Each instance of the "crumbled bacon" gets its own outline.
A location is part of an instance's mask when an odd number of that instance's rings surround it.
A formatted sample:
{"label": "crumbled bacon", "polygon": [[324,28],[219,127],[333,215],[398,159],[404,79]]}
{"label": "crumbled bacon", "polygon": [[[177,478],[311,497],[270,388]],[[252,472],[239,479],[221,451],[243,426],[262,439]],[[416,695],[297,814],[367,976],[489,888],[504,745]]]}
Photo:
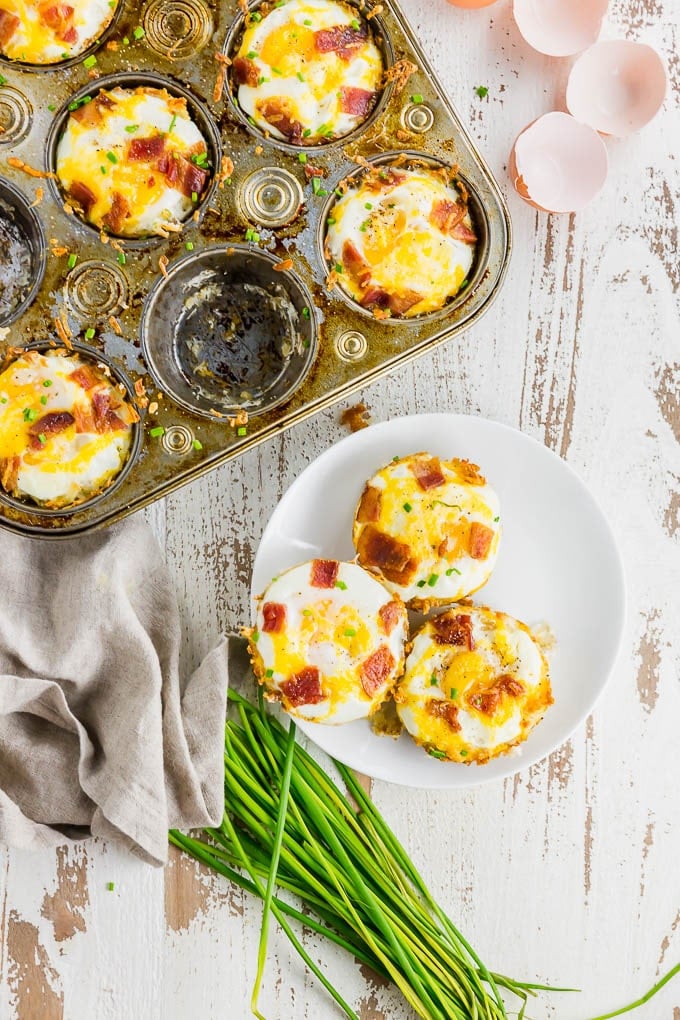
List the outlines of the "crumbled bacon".
{"label": "crumbled bacon", "polygon": [[446,480],[442,472],[439,457],[430,457],[428,458],[417,458],[413,459],[410,465],[413,474],[420,488],[426,491],[440,486],[444,484]]}
{"label": "crumbled bacon", "polygon": [[403,315],[411,308],[423,300],[423,295],[411,289],[407,289],[399,293],[394,292],[389,295],[388,305],[392,313],[396,315]]}
{"label": "crumbled bacon", "polygon": [[481,485],[485,485],[485,478],[481,474],[477,465],[467,460],[462,460],[454,457],[451,462],[453,465],[461,480],[468,484]]}
{"label": "crumbled bacon", "polygon": [[356,517],[357,523],[364,523],[375,522],[380,518],[381,499],[382,501],[381,490],[371,485],[367,484],[364,489],[358,508]]}
{"label": "crumbled bacon", "polygon": [[161,155],[164,150],[166,140],[164,135],[160,133],[156,135],[145,137],[132,139],[128,147],[128,159],[135,161],[141,160],[150,161],[157,159]]}
{"label": "crumbled bacon", "polygon": [[401,617],[401,603],[393,600],[380,607],[379,612],[379,616],[384,630],[387,635],[391,633]]}
{"label": "crumbled bacon", "polygon": [[378,567],[386,579],[396,584],[407,585],[413,580],[417,569],[417,562],[412,555],[410,547],[406,544],[376,528],[373,524],[369,523],[360,533],[357,544],[357,549],[360,561],[363,565]]}
{"label": "crumbled bacon", "polygon": [[0,46],[5,47],[10,41],[16,30],[20,24],[20,19],[14,14],[0,7]]}
{"label": "crumbled bacon", "polygon": [[466,213],[466,207],[461,203],[445,199],[439,199],[434,202],[430,215],[430,222],[444,233],[448,233],[461,222]]}
{"label": "crumbled bacon", "polygon": [[294,112],[290,100],[284,96],[275,96],[258,100],[257,105],[258,111],[265,120],[274,127],[293,144],[299,144],[302,139],[302,124],[294,118]]}
{"label": "crumbled bacon", "polygon": [[333,588],[337,579],[340,564],[335,560],[314,559],[312,562],[310,582],[313,587],[322,588]]}
{"label": "crumbled bacon", "polygon": [[466,648],[470,651],[474,650],[475,644],[472,632],[472,624],[470,615],[451,612],[445,612],[432,619],[431,624],[434,634],[435,641],[440,644],[447,644]]}
{"label": "crumbled bacon", "polygon": [[280,603],[266,602],[262,606],[263,620],[262,632],[271,633],[281,633],[284,628],[286,620],[286,606]]}
{"label": "crumbled bacon", "polygon": [[427,709],[428,713],[446,722],[452,731],[459,732],[461,727],[458,716],[458,707],[450,701],[446,699],[436,698],[430,698],[427,703]]}
{"label": "crumbled bacon", "polygon": [[468,697],[468,703],[474,708],[483,714],[491,717],[496,711],[500,702],[500,692],[495,687],[488,690]]}
{"label": "crumbled bacon", "polygon": [[370,309],[378,309],[383,310],[388,309],[390,301],[390,294],[385,290],[377,286],[370,286],[361,297],[360,302],[362,307]]}
{"label": "crumbled bacon", "polygon": [[51,435],[55,435],[63,431],[73,424],[75,420],[72,414],[66,411],[59,412],[50,412],[35,420],[30,426],[28,431],[31,435],[36,437],[42,434],[46,436]]}
{"label": "crumbled bacon", "polygon": [[320,681],[319,668],[308,666],[294,674],[280,685],[284,697],[292,707],[310,704],[316,704],[323,701],[324,697]]}
{"label": "crumbled bacon", "polygon": [[344,267],[349,276],[356,280],[359,286],[363,288],[367,285],[371,277],[371,268],[350,239],[346,239],[344,243],[342,253],[342,258]]}
{"label": "crumbled bacon", "polygon": [[67,38],[67,35],[76,35],[72,25],[72,20],[74,12],[74,7],[64,4],[42,3],[39,8],[39,19],[43,25],[52,29],[57,37],[68,42],[74,42],[75,38]]}
{"label": "crumbled bacon", "polygon": [[474,243],[477,239],[474,231],[463,222],[459,222],[450,232],[451,236],[452,237],[465,243]]}
{"label": "crumbled bacon", "polygon": [[195,194],[199,197],[204,190],[208,176],[208,172],[175,152],[164,152],[160,157],[156,166],[160,173],[165,175],[167,183],[174,187],[186,196],[191,197]]}
{"label": "crumbled bacon", "polygon": [[235,81],[240,85],[246,85],[252,87],[257,87],[259,79],[259,74],[257,66],[252,60],[244,57],[236,57],[233,62],[233,72]]}
{"label": "crumbled bacon", "polygon": [[[17,485],[19,472],[21,465],[21,458],[17,455],[0,460],[0,483],[5,490],[11,493]],[[0,19],[0,28],[3,22]]]}
{"label": "crumbled bacon", "polygon": [[367,696],[372,697],[385,681],[396,664],[391,651],[386,645],[382,645],[361,665],[360,674],[362,686]]}
{"label": "crumbled bacon", "polygon": [[64,30],[58,37],[62,41],[68,44],[76,42],[78,37],[76,28],[73,24]]}
{"label": "crumbled bacon", "polygon": [[91,434],[96,431],[93,413],[88,409],[76,404],[73,408],[73,413],[76,426],[76,432],[79,434]]}
{"label": "crumbled bacon", "polygon": [[357,49],[362,46],[368,35],[366,25],[362,23],[358,29],[345,25],[340,25],[327,29],[320,30],[315,33],[315,46],[320,53],[335,52],[341,59],[348,61],[352,59]]}
{"label": "crumbled bacon", "polygon": [[72,182],[69,188],[69,194],[82,208],[85,215],[88,215],[92,207],[96,201],[96,197],[89,187],[83,183],[77,180]]}
{"label": "crumbled bacon", "polygon": [[340,109],[346,113],[365,118],[373,107],[377,97],[377,93],[373,91],[351,86],[342,86],[340,90]]}
{"label": "crumbled bacon", "polygon": [[70,379],[86,391],[92,388],[97,384],[98,380],[96,376],[88,366],[83,365],[70,374]]}
{"label": "crumbled bacon", "polygon": [[485,525],[476,522],[472,522],[470,530],[470,555],[472,559],[482,560],[487,558],[494,534],[493,530]]}
{"label": "crumbled bacon", "polygon": [[525,685],[515,677],[510,674],[502,674],[498,679],[495,686],[501,691],[513,697],[518,697],[525,693]]}
{"label": "crumbled bacon", "polygon": [[92,402],[92,407],[94,419],[95,431],[101,433],[120,430],[125,428],[125,424],[112,407],[110,395],[107,391],[101,391],[93,393]]}
{"label": "crumbled bacon", "polygon": [[112,197],[112,203],[108,212],[102,218],[102,222],[115,234],[121,233],[125,220],[130,216],[131,208],[129,201],[122,193],[115,191]]}

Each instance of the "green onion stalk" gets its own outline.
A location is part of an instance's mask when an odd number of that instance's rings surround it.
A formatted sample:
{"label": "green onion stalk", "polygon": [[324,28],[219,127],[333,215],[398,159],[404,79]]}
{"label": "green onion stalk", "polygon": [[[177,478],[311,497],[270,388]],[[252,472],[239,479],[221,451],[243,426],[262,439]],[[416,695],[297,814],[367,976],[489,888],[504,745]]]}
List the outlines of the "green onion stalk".
{"label": "green onion stalk", "polygon": [[[230,689],[229,698],[234,711],[225,728],[225,812],[221,825],[191,836],[172,830],[168,836],[172,843],[264,902],[257,972],[251,1007],[254,1016],[263,1020],[257,1004],[265,966],[269,919],[273,916],[303,960],[348,1019],[360,1019],[305,950],[291,926],[291,921],[321,934],[396,985],[417,1016],[427,1020],[508,1020],[504,996],[516,996],[518,1020],[524,1017],[529,997],[541,990],[574,991],[513,979],[489,970],[443,910],[437,904],[408,856],[348,767],[335,763],[348,792],[344,793],[296,740],[296,726],[291,722],[287,729],[265,709],[261,695],[258,707]],[[643,1003],[680,969],[680,964],[643,999],[608,1016],[617,1016]],[[278,896],[277,890],[285,890],[300,906]]]}

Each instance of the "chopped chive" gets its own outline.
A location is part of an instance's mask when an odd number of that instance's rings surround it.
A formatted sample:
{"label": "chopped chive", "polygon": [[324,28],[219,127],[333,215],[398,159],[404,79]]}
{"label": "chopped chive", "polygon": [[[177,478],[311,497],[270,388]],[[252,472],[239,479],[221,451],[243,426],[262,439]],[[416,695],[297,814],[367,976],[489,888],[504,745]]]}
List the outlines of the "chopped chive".
{"label": "chopped chive", "polygon": [[259,22],[262,20],[262,15],[258,12],[253,12],[249,14],[252,21]]}
{"label": "chopped chive", "polygon": [[48,399],[46,395],[44,395],[40,397],[40,401],[42,405],[46,405]]}
{"label": "chopped chive", "polygon": [[463,757],[467,757],[468,755],[468,750],[466,749],[462,749],[460,752],[460,756]]}
{"label": "chopped chive", "polygon": [[193,191],[191,195],[191,199],[194,204],[198,201],[198,193],[194,191]]}
{"label": "chopped chive", "polygon": [[52,384],[52,380],[47,379],[43,381],[42,385],[47,388],[48,386],[49,388]]}
{"label": "chopped chive", "polygon": [[251,59],[251,60],[257,57],[258,55],[256,51],[252,50],[246,54],[247,59]]}
{"label": "chopped chive", "polygon": [[124,36],[122,40],[124,46],[128,46],[130,45],[130,41],[128,37],[126,36]]}
{"label": "chopped chive", "polygon": [[438,581],[439,575],[433,572],[428,579],[427,583],[429,587],[434,587]]}
{"label": "chopped chive", "polygon": [[298,156],[298,161],[303,164],[307,164],[307,155],[304,153],[299,153]]}
{"label": "chopped chive", "polygon": [[109,891],[113,891],[115,887],[114,882],[111,881],[107,883],[107,890]]}
{"label": "chopped chive", "polygon": [[283,76],[283,73],[279,68],[273,67],[271,69],[273,73],[279,76]]}
{"label": "chopped chive", "polygon": [[364,206],[364,208],[368,210],[372,210],[373,206],[372,203],[368,202],[366,202]]}
{"label": "chopped chive", "polygon": [[400,455],[395,455],[394,457],[393,455],[392,462],[394,463],[398,462],[400,459]]}
{"label": "chopped chive", "polygon": [[246,435],[247,434],[247,430],[245,426],[239,426],[237,430],[237,436],[241,437]]}
{"label": "chopped chive", "polygon": [[313,23],[311,19],[305,19],[302,23],[306,26],[311,26]]}
{"label": "chopped chive", "polygon": [[499,521],[501,517],[497,516],[493,518],[493,522],[495,523]]}
{"label": "chopped chive", "polygon": [[303,306],[301,313],[303,317],[304,318],[308,320],[309,320],[311,316],[310,310],[306,305],[304,308]]}
{"label": "chopped chive", "polygon": [[412,510],[412,505],[407,502],[403,504],[403,509],[409,514]]}
{"label": "chopped chive", "polygon": [[173,130],[177,120],[177,116],[175,113],[171,119],[168,131],[169,135]]}
{"label": "chopped chive", "polygon": [[122,265],[126,265],[126,256],[123,252],[119,252],[117,258],[118,263]]}
{"label": "chopped chive", "polygon": [[446,576],[450,576],[454,573],[458,574],[458,575],[462,574],[460,570],[454,567],[453,567],[446,570]]}
{"label": "chopped chive", "polygon": [[260,85],[268,82],[272,79],[264,76],[260,76],[258,80],[258,85]]}
{"label": "chopped chive", "polygon": [[445,759],[446,757],[445,753],[435,748],[429,748],[427,753],[431,756],[440,760]]}
{"label": "chopped chive", "polygon": [[305,78],[303,74],[301,72],[297,72],[297,77],[301,82],[305,82]]}
{"label": "chopped chive", "polygon": [[425,586],[426,582],[425,580],[421,580],[417,582],[417,586],[420,588],[422,588]]}
{"label": "chopped chive", "polygon": [[274,673],[274,669],[267,669],[265,673],[265,676],[269,678],[273,677]]}
{"label": "chopped chive", "polygon": [[46,436],[44,433],[40,433],[38,437],[39,440],[41,444],[45,444],[46,442]]}
{"label": "chopped chive", "polygon": [[108,174],[107,173],[107,169],[104,165],[100,166],[100,172],[104,175]]}
{"label": "chopped chive", "polygon": [[330,226],[337,224],[335,218],[329,217],[327,220],[327,225]]}
{"label": "chopped chive", "polygon": [[97,59],[95,55],[90,55],[82,61],[83,65],[86,69],[90,69],[96,65]]}
{"label": "chopped chive", "polygon": [[411,100],[413,104],[419,105],[424,102],[423,95],[418,93],[411,96]]}
{"label": "chopped chive", "polygon": [[312,616],[312,614],[311,610],[306,609],[302,611],[302,615],[307,617]]}
{"label": "chopped chive", "polygon": [[133,31],[133,35],[136,40],[142,39],[145,35],[145,30],[140,26],[136,26]]}
{"label": "chopped chive", "polygon": [[347,628],[344,632],[344,636],[349,637],[355,637],[356,635],[356,630],[352,628]]}
{"label": "chopped chive", "polygon": [[367,228],[369,224],[369,220],[364,220],[366,221],[363,221],[359,228],[361,232],[366,232]]}
{"label": "chopped chive", "polygon": [[489,89],[485,86],[479,86],[475,88],[476,95],[480,98],[484,98],[488,95]]}
{"label": "chopped chive", "polygon": [[350,23],[352,28],[356,31],[360,31],[360,24],[358,20],[359,19],[352,19]]}
{"label": "chopped chive", "polygon": [[118,161],[117,156],[111,151],[106,152],[106,157],[112,164],[116,164]]}
{"label": "chopped chive", "polygon": [[194,439],[192,444],[194,449],[198,451],[202,450],[203,446],[199,439]]}
{"label": "chopped chive", "polygon": [[37,411],[33,409],[29,408],[23,408],[23,420],[29,422],[33,422],[37,417]]}
{"label": "chopped chive", "polygon": [[311,129],[305,129],[305,131],[303,133],[303,137],[309,137],[312,133]]}
{"label": "chopped chive", "polygon": [[343,581],[340,580],[335,582],[335,587],[341,590],[347,590],[347,584]]}
{"label": "chopped chive", "polygon": [[8,398],[4,397],[0,398],[0,403],[5,404],[9,403],[8,402]]}
{"label": "chopped chive", "polygon": [[437,674],[432,673],[430,677],[430,686],[433,686],[438,684],[438,679],[436,675]]}
{"label": "chopped chive", "polygon": [[5,85],[7,80],[5,76],[1,75],[0,76],[0,86],[1,86]]}
{"label": "chopped chive", "polygon": [[74,268],[77,262],[78,255],[74,253],[71,253],[68,258],[67,263],[68,268],[70,269]]}
{"label": "chopped chive", "polygon": [[318,177],[314,176],[312,179],[312,183],[313,191],[315,195],[319,194],[321,187],[321,183]]}
{"label": "chopped chive", "polygon": [[193,242],[189,241],[185,242],[185,247],[187,251],[193,251],[194,247],[194,246]]}
{"label": "chopped chive", "polygon": [[85,338],[89,340],[90,339],[94,338],[95,334],[95,332],[94,328],[90,327],[85,331]]}
{"label": "chopped chive", "polygon": [[259,632],[255,629],[252,634],[251,639],[253,643],[257,643],[259,640]]}
{"label": "chopped chive", "polygon": [[451,700],[455,700],[457,698],[458,694],[458,690],[455,688],[451,688],[450,695]]}
{"label": "chopped chive", "polygon": [[149,431],[150,436],[154,438],[160,437],[160,436],[164,435],[165,431],[164,427],[160,426],[156,426]]}
{"label": "chopped chive", "polygon": [[125,127],[125,131],[128,133],[134,133],[139,130],[139,125],[137,124],[130,124]]}
{"label": "chopped chive", "polygon": [[336,263],[334,267],[336,273],[341,274],[344,272],[343,267],[340,263]]}
{"label": "chopped chive", "polygon": [[48,104],[47,109],[49,110],[47,111],[54,112],[56,109],[56,105],[54,104]]}

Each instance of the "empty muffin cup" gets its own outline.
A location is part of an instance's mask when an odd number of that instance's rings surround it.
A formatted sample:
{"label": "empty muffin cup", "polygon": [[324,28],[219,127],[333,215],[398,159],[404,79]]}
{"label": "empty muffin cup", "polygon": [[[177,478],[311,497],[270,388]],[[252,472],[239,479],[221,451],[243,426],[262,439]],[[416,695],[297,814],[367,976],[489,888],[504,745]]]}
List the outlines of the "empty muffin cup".
{"label": "empty muffin cup", "polygon": [[258,3],[235,20],[225,42],[225,53],[230,61],[228,88],[234,113],[249,129],[280,148],[291,150],[346,142],[364,133],[381,113],[391,94],[390,71],[394,63],[394,51],[379,17],[369,16],[365,3],[343,0],[289,0],[284,4]]}
{"label": "empty muffin cup", "polygon": [[213,192],[221,160],[220,134],[209,113],[188,89],[158,74],[129,72],[110,75],[78,90],[56,115],[47,137],[47,163],[55,178],[49,181],[88,229],[122,238],[133,249],[181,231],[185,223],[204,207]]}
{"label": "empty muffin cup", "polygon": [[334,191],[320,221],[318,241],[329,270],[328,283],[339,297],[363,314],[385,322],[427,321],[449,315],[466,301],[483,277],[489,254],[489,231],[487,213],[470,182],[446,162],[413,151],[381,155],[348,175]]}
{"label": "empty muffin cup", "polygon": [[139,416],[134,405],[134,392],[128,379],[101,353],[81,344],[73,344],[71,349],[56,349],[37,343],[16,356],[0,370],[0,503],[44,517],[62,517],[89,507],[106,498],[123,482],[137,457],[141,442]]}
{"label": "empty muffin cup", "polygon": [[0,178],[0,326],[6,326],[21,316],[35,298],[42,282],[46,263],[46,247],[44,231],[37,215],[21,192],[6,180]]}
{"label": "empty muffin cup", "polygon": [[213,248],[182,258],[167,268],[167,275],[156,283],[148,297],[142,313],[141,330],[143,353],[156,383],[180,405],[197,414],[218,420],[244,409],[251,417],[277,407],[291,397],[301,384],[312,363],[316,348],[316,322],[312,299],[303,283],[271,255],[238,245],[229,249]]}

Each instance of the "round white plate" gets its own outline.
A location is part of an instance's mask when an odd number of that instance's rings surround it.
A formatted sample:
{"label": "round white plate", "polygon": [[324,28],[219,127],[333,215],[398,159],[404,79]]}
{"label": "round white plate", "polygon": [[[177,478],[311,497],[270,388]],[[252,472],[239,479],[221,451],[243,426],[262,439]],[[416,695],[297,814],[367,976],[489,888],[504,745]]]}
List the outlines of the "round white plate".
{"label": "round white plate", "polygon": [[489,582],[475,594],[474,601],[509,613],[530,625],[547,621],[557,642],[549,657],[555,703],[521,748],[482,766],[443,762],[429,756],[404,733],[398,740],[374,734],[366,720],[336,727],[298,721],[298,726],[328,754],[374,778],[421,788],[463,788],[511,775],[552,753],[587,716],[603,689],[616,660],[626,615],[623,567],[610,527],[588,490],[565,462],[533,439],[512,428],[480,418],[450,414],[424,414],[383,422],[344,438],[309,465],[282,498],[264,532],[254,564],[252,596],[262,593],[272,578],[290,566],[312,558],[353,559],[354,551],[351,538],[353,515],[366,479],[394,457],[425,450],[444,459],[459,457],[475,462],[500,496],[503,531],[498,562]]}

